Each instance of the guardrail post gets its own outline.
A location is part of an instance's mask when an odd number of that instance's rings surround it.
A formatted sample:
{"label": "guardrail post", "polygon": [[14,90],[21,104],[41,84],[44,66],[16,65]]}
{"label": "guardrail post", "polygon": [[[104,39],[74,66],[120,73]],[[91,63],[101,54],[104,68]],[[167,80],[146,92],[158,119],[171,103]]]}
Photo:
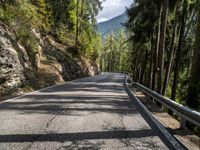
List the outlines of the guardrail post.
{"label": "guardrail post", "polygon": [[186,120],[183,118],[181,118],[180,124],[180,128],[183,129],[186,127]]}

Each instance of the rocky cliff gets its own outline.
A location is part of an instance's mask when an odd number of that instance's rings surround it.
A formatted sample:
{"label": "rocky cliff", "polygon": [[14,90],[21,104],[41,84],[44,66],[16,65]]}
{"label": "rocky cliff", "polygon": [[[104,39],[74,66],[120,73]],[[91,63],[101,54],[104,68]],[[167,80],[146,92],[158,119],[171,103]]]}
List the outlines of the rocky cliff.
{"label": "rocky cliff", "polygon": [[70,47],[60,44],[54,40],[54,38],[50,36],[42,37],[38,31],[34,30],[32,31],[35,37],[38,39],[39,43],[37,46],[37,50],[34,54],[30,53],[28,48],[23,46],[18,40],[14,32],[8,26],[1,22],[0,23],[0,95],[6,95],[17,94],[21,92],[33,90],[52,85],[79,78],[94,75],[98,72],[98,67],[94,62],[92,63],[88,60],[80,55],[74,54],[69,51],[74,51]]}

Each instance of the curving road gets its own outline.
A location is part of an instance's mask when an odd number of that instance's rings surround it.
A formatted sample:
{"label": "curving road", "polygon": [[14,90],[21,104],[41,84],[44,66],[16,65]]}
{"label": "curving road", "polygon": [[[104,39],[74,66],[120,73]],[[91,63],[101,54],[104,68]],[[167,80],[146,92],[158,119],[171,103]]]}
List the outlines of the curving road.
{"label": "curving road", "polygon": [[131,100],[127,94],[123,85],[125,75],[117,73],[106,73],[102,75],[77,80],[57,86],[44,89],[16,99],[0,104],[0,150],[26,150],[30,149],[37,150],[87,150],[91,149],[93,150],[104,149],[108,150],[139,149],[143,150],[148,149],[172,149],[171,145],[167,141],[162,135],[158,129],[152,125],[148,118],[147,119]]}

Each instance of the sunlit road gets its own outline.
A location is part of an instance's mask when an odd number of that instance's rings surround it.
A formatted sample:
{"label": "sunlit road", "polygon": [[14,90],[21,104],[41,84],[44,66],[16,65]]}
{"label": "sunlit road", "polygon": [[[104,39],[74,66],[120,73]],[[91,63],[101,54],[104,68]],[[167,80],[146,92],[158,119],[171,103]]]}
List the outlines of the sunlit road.
{"label": "sunlit road", "polygon": [[93,150],[104,149],[116,150],[131,149],[172,149],[171,146],[155,127],[145,118],[130,99],[125,90],[123,85],[125,75],[114,73],[105,73],[105,74],[93,77],[77,80],[58,86],[50,88],[37,92],[0,104],[0,150],[25,150],[29,149],[40,150],[71,150],[85,150],[89,149]]}

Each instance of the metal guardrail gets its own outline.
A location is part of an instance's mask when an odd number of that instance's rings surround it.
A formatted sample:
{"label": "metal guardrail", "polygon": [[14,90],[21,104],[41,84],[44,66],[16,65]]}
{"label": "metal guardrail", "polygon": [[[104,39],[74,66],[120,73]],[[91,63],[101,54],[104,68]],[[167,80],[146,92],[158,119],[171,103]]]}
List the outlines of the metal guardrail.
{"label": "metal guardrail", "polygon": [[185,122],[188,121],[194,124],[199,127],[200,127],[200,112],[198,112],[182,105],[176,102],[171,100],[172,99],[167,98],[160,94],[140,84],[135,82],[133,82],[132,85],[137,88],[141,90],[145,93],[150,96],[156,100],[161,103],[168,108],[181,117],[181,127],[185,127]]}

